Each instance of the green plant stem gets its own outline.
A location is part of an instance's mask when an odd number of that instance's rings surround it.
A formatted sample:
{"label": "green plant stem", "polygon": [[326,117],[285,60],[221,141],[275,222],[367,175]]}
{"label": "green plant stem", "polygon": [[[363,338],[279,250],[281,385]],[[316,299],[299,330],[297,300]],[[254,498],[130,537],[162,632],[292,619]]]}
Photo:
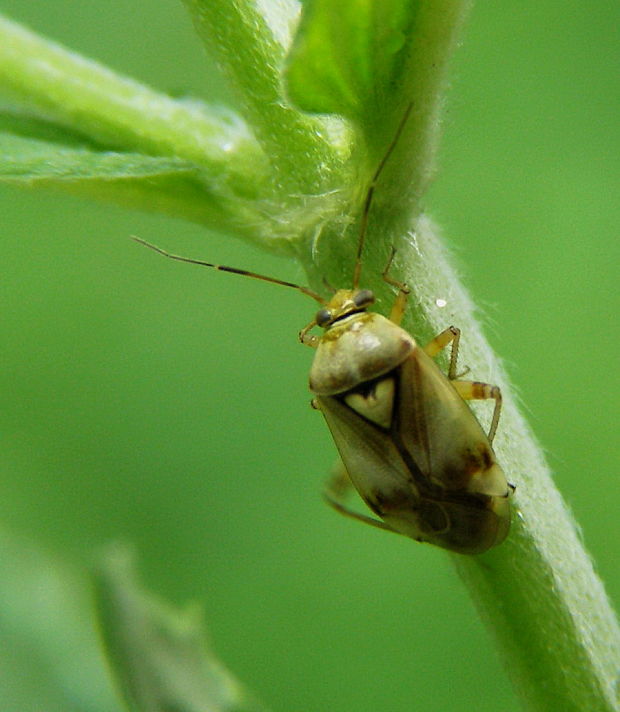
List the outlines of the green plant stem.
{"label": "green plant stem", "polygon": [[254,0],[184,0],[199,35],[212,56],[216,59],[240,99],[245,118],[254,128],[256,136],[269,156],[280,186],[304,193],[319,192],[326,189],[335,160],[334,146],[329,144],[325,121],[301,113],[283,100],[281,71],[285,58],[285,51],[290,40],[288,29],[296,21],[299,11],[299,3],[290,1],[279,3],[277,10],[283,15],[280,19],[281,29],[278,37],[264,15],[264,9]]}
{"label": "green plant stem", "polygon": [[[352,150],[353,157],[358,160],[356,183],[352,188],[340,191],[341,203],[333,202],[346,219],[325,220],[318,234],[316,229],[309,231],[307,240],[299,246],[300,258],[315,288],[320,291],[324,286],[321,281],[325,275],[330,284],[349,286],[355,250],[357,246],[362,205],[374,173],[389,149],[390,155],[377,181],[369,217],[364,262],[371,255],[369,263],[381,264],[377,274],[385,267],[386,256],[392,246],[398,247],[402,233],[410,223],[411,215],[420,214],[422,198],[434,173],[435,159],[440,133],[440,118],[452,55],[460,40],[463,26],[471,5],[471,0],[436,0],[435,2],[414,4],[412,24],[397,81],[390,75],[390,103],[385,106],[375,104],[377,110],[356,133],[359,140]],[[381,96],[382,88],[374,86],[369,94]],[[406,114],[407,119],[399,136],[396,132]],[[385,241],[388,234],[395,239],[390,245]],[[372,273],[364,264],[364,273]],[[381,293],[383,285],[376,285]]]}
{"label": "green plant stem", "polygon": [[[461,284],[434,226],[424,217],[397,242],[394,235],[384,235],[386,255],[391,244],[399,245],[394,271],[413,287],[405,325],[422,343],[452,323],[462,329],[459,364],[469,367],[474,378],[501,385],[504,403],[494,448],[510,482],[516,485],[511,533],[502,545],[480,556],[450,555],[457,570],[471,594],[496,643],[511,680],[526,710],[538,712],[607,712],[619,710],[618,685],[620,666],[620,631],[618,621],[562,497],[553,482],[539,446],[519,410],[500,360],[493,353],[476,318],[472,301]],[[379,261],[364,264],[365,275],[379,275],[384,265]],[[386,306],[388,294],[377,280],[376,286]]]}
{"label": "green plant stem", "polygon": [[403,75],[408,78],[407,86],[401,90],[404,99],[413,100],[411,114],[407,125],[405,141],[406,150],[397,152],[395,158],[388,164],[384,181],[385,190],[378,196],[377,205],[384,204],[387,208],[401,197],[405,186],[411,211],[420,212],[420,202],[435,172],[435,161],[440,135],[441,124],[440,120],[443,107],[449,67],[453,53],[461,37],[463,25],[471,7],[471,0],[435,0],[421,3],[416,19],[415,36]]}
{"label": "green plant stem", "polygon": [[231,115],[210,113],[192,103],[174,100],[36,34],[19,24],[0,16],[0,89],[53,121],[99,141],[107,147],[143,152],[148,154],[184,158],[206,167],[215,176],[227,171],[242,192],[265,180],[266,159],[240,119],[232,120]]}
{"label": "green plant stem", "polygon": [[[364,285],[376,289],[385,308],[390,292],[379,279],[391,246],[399,248],[393,271],[413,288],[406,326],[422,342],[452,323],[463,329],[461,360],[476,377],[502,386],[505,407],[494,447],[510,481],[516,485],[512,531],[505,544],[478,557],[453,556],[454,563],[490,629],[525,708],[539,712],[609,712],[620,709],[618,698],[620,662],[620,628],[566,507],[552,481],[541,452],[518,410],[499,360],[494,356],[474,315],[474,309],[428,219],[404,219],[418,204],[428,178],[437,132],[438,94],[444,78],[442,65],[434,76],[420,74],[412,101],[421,111],[413,125],[421,143],[413,149],[417,169],[399,205],[390,194],[377,195],[364,258]],[[186,0],[200,32],[232,78],[265,153],[260,150],[243,126],[220,121],[186,103],[174,101],[43,39],[0,17],[0,86],[59,123],[114,146],[192,160],[214,172],[229,171],[248,189],[265,180],[268,153],[284,203],[308,214],[307,205],[289,200],[293,189],[311,194],[326,190],[343,144],[328,146],[319,120],[305,117],[282,102],[279,74],[284,48],[250,0]],[[353,228],[342,241],[343,223],[353,224],[357,214],[338,221],[333,206],[318,203],[304,242],[296,248],[317,289],[323,274],[340,287],[350,276]],[[422,44],[411,60],[417,67],[432,56],[429,70],[444,62],[455,41],[449,23],[460,22],[462,3],[428,4],[428,8],[452,6],[455,11],[444,24],[428,10]],[[345,172],[339,171],[339,187],[353,195],[367,186],[344,186]],[[291,214],[281,209],[283,231],[291,231]],[[326,225],[317,249],[316,229],[322,215]],[[317,253],[321,259],[319,267],[309,260]]]}

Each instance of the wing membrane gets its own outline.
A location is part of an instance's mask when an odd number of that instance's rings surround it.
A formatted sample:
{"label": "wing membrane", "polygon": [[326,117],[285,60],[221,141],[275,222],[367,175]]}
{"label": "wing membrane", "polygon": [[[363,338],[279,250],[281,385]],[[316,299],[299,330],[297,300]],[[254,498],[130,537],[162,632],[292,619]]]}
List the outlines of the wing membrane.
{"label": "wing membrane", "polygon": [[507,488],[504,476],[496,462],[494,454],[486,436],[476,417],[432,359],[418,347],[398,369],[399,375],[396,403],[391,435],[405,459],[409,455],[414,465],[412,472],[419,471],[431,490],[438,486],[443,490],[468,491],[497,496],[506,496]]}
{"label": "wing membrane", "polygon": [[399,493],[399,497],[416,497],[417,490],[408,467],[401,456],[388,430],[380,427],[361,416],[338,397],[326,396],[317,399],[349,475],[355,487],[374,509],[377,503],[372,495],[382,493],[380,498]]}

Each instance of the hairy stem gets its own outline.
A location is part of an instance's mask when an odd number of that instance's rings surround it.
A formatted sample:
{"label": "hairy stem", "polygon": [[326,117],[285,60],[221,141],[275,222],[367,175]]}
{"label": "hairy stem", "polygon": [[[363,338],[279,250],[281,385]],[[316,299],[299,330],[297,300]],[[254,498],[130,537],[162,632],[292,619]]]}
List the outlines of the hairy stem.
{"label": "hairy stem", "polygon": [[[400,242],[394,271],[413,287],[406,327],[423,342],[452,323],[462,329],[460,363],[469,367],[474,378],[501,385],[504,401],[500,426],[493,446],[510,482],[516,485],[511,531],[505,543],[480,556],[451,555],[456,568],[471,594],[498,647],[506,668],[525,709],[540,712],[609,712],[620,709],[618,686],[620,667],[620,626],[564,501],[553,482],[539,446],[518,408],[499,358],[494,355],[475,316],[473,303],[461,284],[432,223],[424,216]],[[380,274],[383,264],[364,264],[367,275]],[[387,242],[395,245],[393,234]]]}
{"label": "hairy stem", "polygon": [[291,31],[298,17],[300,5],[292,0],[280,2],[276,14],[280,14],[279,28],[263,13],[269,3],[262,5],[255,0],[183,0],[193,19],[196,30],[239,98],[244,116],[253,127],[256,136],[270,157],[272,168],[278,172],[276,181],[295,190],[306,193],[315,191],[318,185],[329,179],[330,168],[335,161],[333,147],[329,145],[324,123],[319,118],[305,115],[295,109],[283,98],[281,72]]}
{"label": "hairy stem", "polygon": [[210,112],[195,104],[175,100],[32,32],[19,24],[0,16],[0,90],[47,118],[115,149],[141,151],[150,155],[173,156],[193,161],[206,167],[214,176],[226,171],[241,188],[265,181],[266,159],[242,122],[230,112]]}

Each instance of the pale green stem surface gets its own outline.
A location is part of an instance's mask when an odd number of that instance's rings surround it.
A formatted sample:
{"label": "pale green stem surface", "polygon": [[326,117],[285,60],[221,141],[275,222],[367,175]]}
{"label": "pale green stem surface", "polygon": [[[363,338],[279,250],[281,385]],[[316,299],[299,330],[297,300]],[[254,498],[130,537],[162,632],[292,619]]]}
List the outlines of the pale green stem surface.
{"label": "pale green stem surface", "polygon": [[462,28],[471,7],[471,0],[435,0],[431,3],[421,3],[416,22],[415,39],[403,73],[408,79],[407,85],[401,89],[401,102],[404,109],[408,101],[412,101],[411,112],[402,140],[403,150],[397,150],[388,163],[381,179],[382,189],[375,198],[375,209],[403,202],[404,195],[414,213],[420,211],[420,201],[435,173],[435,160],[440,135],[442,114],[450,61],[462,34]]}
{"label": "pale green stem surface", "polygon": [[0,16],[0,89],[54,121],[110,146],[142,151],[151,155],[165,155],[188,159],[208,168],[215,175],[225,171],[236,175],[244,188],[265,180],[266,158],[242,122],[229,119],[226,114],[212,115],[190,102],[181,102],[168,97],[36,34],[19,24]]}
{"label": "pale green stem surface", "polygon": [[[452,323],[462,329],[459,363],[470,368],[472,377],[501,386],[504,403],[494,448],[509,481],[515,485],[511,534],[503,544],[480,556],[450,555],[458,572],[470,592],[496,643],[508,673],[525,708],[537,712],[608,712],[620,710],[618,690],[620,671],[620,627],[601,582],[582,543],[571,514],[555,486],[541,450],[517,406],[501,361],[493,354],[475,315],[475,308],[452,265],[432,223],[425,217],[397,243],[393,235],[386,242],[399,245],[394,271],[413,287],[405,326],[423,343]],[[379,274],[383,264],[365,264],[366,275]]]}
{"label": "pale green stem surface", "polygon": [[281,73],[285,58],[285,52],[299,15],[300,5],[293,0],[282,0],[276,9],[280,16],[280,24],[276,24],[274,15],[270,24],[265,14],[268,3],[261,4],[255,0],[183,0],[194,21],[196,30],[211,54],[217,61],[239,98],[244,116],[253,127],[257,137],[270,158],[279,186],[306,193],[318,192],[329,181],[331,170],[338,164],[333,147],[329,144],[326,123],[317,117],[302,114],[283,100]]}
{"label": "pale green stem surface", "polygon": [[[619,710],[620,634],[618,623],[566,507],[552,481],[539,447],[518,410],[499,360],[492,354],[474,314],[474,309],[428,220],[419,220],[414,231],[408,231],[380,197],[373,219],[363,275],[371,277],[363,286],[375,287],[386,305],[387,289],[376,282],[392,244],[399,248],[394,272],[413,288],[407,326],[422,342],[452,323],[462,329],[461,363],[468,366],[475,378],[501,385],[505,402],[494,449],[510,481],[516,485],[512,531],[506,543],[478,557],[453,556],[454,562],[497,642],[508,671],[527,709],[539,712],[610,712]],[[240,183],[248,188],[265,180],[267,159],[244,127],[219,122],[191,105],[174,101],[37,36],[18,25],[0,17],[0,86],[57,122],[105,142],[157,155],[171,155],[192,160],[216,173],[238,174]],[[339,163],[337,147],[329,148],[316,123],[283,105],[278,82],[282,45],[264,19],[247,25],[247,18],[261,15],[250,0],[198,2],[186,0],[204,37],[211,26],[221,27],[221,36],[208,35],[208,42],[236,83],[247,115],[255,124],[256,135],[288,187],[314,191],[329,184],[326,178]],[[425,86],[432,78],[420,76],[418,93],[429,93],[426,111],[417,118],[421,143],[415,159],[418,173],[412,193],[413,201],[404,200],[399,210],[416,205],[428,179],[437,126],[439,88],[444,76],[439,72],[436,86]],[[309,274],[342,275],[350,269],[351,240],[344,246],[327,253],[318,270],[309,264],[310,251],[298,248]],[[446,34],[443,49],[432,42],[447,29],[441,22],[434,33],[430,9],[426,45],[419,50],[441,61],[454,44],[454,35]],[[331,212],[325,215],[326,237],[342,235],[342,226]],[[242,70],[264,61],[265,71],[248,84]],[[326,204],[318,206],[311,223],[318,225]],[[451,22],[461,21],[457,3]],[[240,50],[238,66],[235,62],[235,46]],[[243,15],[244,23],[238,23],[233,14]],[[230,14],[217,19],[226,6]]]}
{"label": "pale green stem surface", "polygon": [[[398,245],[402,225],[408,224],[409,216],[420,212],[422,199],[435,172],[435,162],[441,125],[440,121],[452,55],[460,40],[463,27],[471,6],[471,0],[437,0],[432,3],[421,3],[416,19],[415,38],[403,70],[406,82],[396,90],[393,98],[398,108],[396,127],[410,104],[410,112],[405,127],[378,180],[369,217],[368,234],[365,244],[363,274],[380,274],[392,244]],[[353,258],[359,235],[359,214],[371,176],[386,153],[376,156],[376,163],[367,166],[370,174],[358,181],[351,192],[357,202],[354,208],[358,213],[355,220],[345,213],[351,210],[344,192],[344,201],[332,203],[340,215],[322,225],[320,230],[308,233],[309,239],[300,245],[298,256],[318,292],[325,288],[322,279],[325,275],[331,285],[351,286]],[[370,134],[365,143],[372,143],[373,126],[367,126],[365,130]],[[389,233],[396,236],[393,244],[387,243],[384,236]],[[365,151],[364,146],[356,146],[352,152]],[[376,285],[378,294],[384,285]],[[374,273],[371,264],[377,267]]]}

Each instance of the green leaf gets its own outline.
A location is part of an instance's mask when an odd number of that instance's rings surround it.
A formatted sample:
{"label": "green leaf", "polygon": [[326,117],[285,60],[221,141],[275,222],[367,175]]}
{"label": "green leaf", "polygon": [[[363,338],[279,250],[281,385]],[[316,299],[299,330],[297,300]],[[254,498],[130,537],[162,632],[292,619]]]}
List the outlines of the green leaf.
{"label": "green leaf", "polygon": [[420,3],[409,0],[388,0],[378,3],[373,0],[343,0],[335,4],[332,0],[312,0],[307,3],[290,58],[287,73],[289,96],[304,110],[316,113],[335,113],[346,117],[360,127],[380,126],[386,114],[402,103],[398,96],[402,89],[400,85],[410,49],[410,44]]}
{"label": "green leaf", "polygon": [[183,174],[198,174],[197,167],[188,161],[174,158],[149,156],[137,153],[123,153],[108,151],[96,151],[74,146],[64,146],[58,143],[4,133],[0,135],[0,181],[25,181],[32,182],[41,181],[54,182],[59,181],[118,180],[141,179]]}
{"label": "green leaf", "polygon": [[128,704],[141,712],[258,712],[263,708],[258,705],[215,657],[208,647],[201,615],[195,607],[183,612],[176,611],[151,595],[142,590],[136,580],[131,553],[124,548],[114,547],[107,554],[97,572],[96,587],[102,632],[114,673]]}
{"label": "green leaf", "polygon": [[308,0],[288,61],[286,76],[289,97],[300,107],[308,112],[340,114],[350,120],[362,138],[360,148],[368,153],[362,167],[369,180],[395,140],[401,120],[409,111],[409,117],[382,177],[383,186],[379,200],[387,204],[411,204],[416,209],[432,172],[448,60],[459,36],[460,28],[469,4],[468,0],[435,0],[429,3],[418,0],[339,0]]}
{"label": "green leaf", "polygon": [[[96,143],[86,136],[71,129],[48,120],[20,107],[4,103],[0,105],[0,134],[9,134],[25,138],[29,138],[58,143],[68,147],[78,147],[102,150],[103,146]],[[0,153],[0,162],[2,157]]]}
{"label": "green leaf", "polygon": [[342,115],[363,126],[374,112],[384,113],[397,89],[395,83],[401,71],[406,54],[406,39],[410,35],[419,3],[401,0],[386,0],[380,3],[369,0],[343,0],[337,3],[329,0],[312,0],[306,3],[303,16],[291,55],[288,70],[289,93],[295,102],[306,111],[317,113],[336,113]]}
{"label": "green leaf", "polygon": [[[22,137],[14,134],[0,134],[0,182],[22,186],[52,187],[77,195],[115,203],[135,209],[159,213],[192,220],[215,229],[227,230],[241,234],[245,224],[257,224],[249,217],[243,222],[245,214],[243,206],[230,192],[225,183],[189,161],[172,157],[155,157],[142,154],[95,150],[78,145],[78,138],[73,134],[73,145]],[[22,122],[18,125],[22,132],[59,138],[72,135],[53,125],[35,121],[30,124]]]}
{"label": "green leaf", "polygon": [[0,695],[2,712],[23,712],[27,710],[44,710],[48,712],[121,712],[105,670],[104,661],[92,622],[93,608],[87,578],[69,566],[25,541],[11,536],[0,529],[0,637]]}

